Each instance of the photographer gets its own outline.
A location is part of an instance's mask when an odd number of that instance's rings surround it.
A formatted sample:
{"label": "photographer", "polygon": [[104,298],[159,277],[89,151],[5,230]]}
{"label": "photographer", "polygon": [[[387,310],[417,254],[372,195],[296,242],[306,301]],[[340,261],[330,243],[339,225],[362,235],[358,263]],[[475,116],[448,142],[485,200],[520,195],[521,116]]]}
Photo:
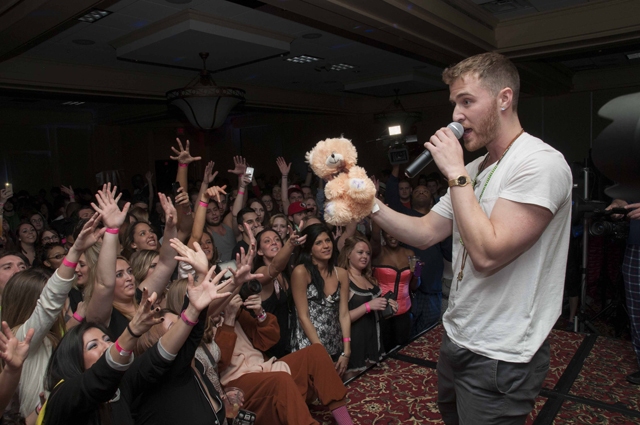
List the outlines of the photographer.
{"label": "photographer", "polygon": [[[614,208],[623,208],[629,211],[626,216],[630,221],[630,227],[622,269],[625,287],[626,302],[631,328],[632,343],[640,366],[640,220],[640,203],[634,203],[630,204],[624,200],[620,199],[616,199],[607,207],[607,211]],[[631,383],[636,385],[640,385],[640,370],[627,376],[626,380]],[[623,216],[619,214],[615,214],[611,216],[620,220]]]}

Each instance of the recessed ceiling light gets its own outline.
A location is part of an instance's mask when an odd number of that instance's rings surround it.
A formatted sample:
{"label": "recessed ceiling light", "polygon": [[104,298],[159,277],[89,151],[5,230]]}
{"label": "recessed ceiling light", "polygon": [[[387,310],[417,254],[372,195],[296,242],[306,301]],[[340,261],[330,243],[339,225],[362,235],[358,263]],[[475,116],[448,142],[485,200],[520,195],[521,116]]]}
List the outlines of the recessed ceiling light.
{"label": "recessed ceiling light", "polygon": [[84,104],[86,102],[72,101],[69,101],[62,103],[62,105],[69,106],[76,106]]}
{"label": "recessed ceiling light", "polygon": [[635,52],[637,53],[628,54],[626,55],[629,60],[639,59],[640,57],[640,52]]}
{"label": "recessed ceiling light", "polygon": [[354,66],[346,64],[340,63],[342,64],[337,64],[331,65],[330,70],[333,71],[339,71],[356,68]]}
{"label": "recessed ceiling light", "polygon": [[321,58],[311,56],[307,55],[301,55],[294,57],[285,59],[287,60],[287,61],[295,63],[310,63],[315,62],[321,60]]}
{"label": "recessed ceiling light", "polygon": [[71,41],[74,43],[80,45],[91,45],[95,44],[95,41],[86,39],[76,39]]}
{"label": "recessed ceiling light", "polygon": [[90,23],[94,23],[99,20],[111,14],[112,12],[104,10],[98,9],[94,9],[77,19],[80,21]]}
{"label": "recessed ceiling light", "polygon": [[308,33],[303,35],[302,34],[302,38],[309,39],[314,39],[321,38],[322,36],[322,34],[318,33]]}

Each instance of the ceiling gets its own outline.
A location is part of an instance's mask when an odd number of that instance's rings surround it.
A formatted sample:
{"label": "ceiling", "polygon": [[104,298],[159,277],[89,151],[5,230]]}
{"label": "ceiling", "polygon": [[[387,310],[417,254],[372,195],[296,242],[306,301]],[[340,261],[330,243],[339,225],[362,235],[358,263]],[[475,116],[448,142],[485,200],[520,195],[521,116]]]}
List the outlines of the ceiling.
{"label": "ceiling", "polygon": [[[198,54],[204,51],[211,53],[206,64],[218,83],[246,89],[248,107],[338,112],[386,103],[391,96],[417,95],[445,89],[440,77],[443,68],[468,56],[488,50],[499,51],[512,58],[521,71],[523,91],[532,94],[554,94],[572,91],[576,73],[612,68],[635,67],[638,60],[626,56],[640,51],[640,2],[634,0],[200,0],[10,0],[0,7],[0,106],[25,107],[59,107],[66,101],[85,101],[79,105],[63,105],[68,108],[101,107],[130,98],[163,104],[164,92],[186,85],[203,65]],[[77,19],[95,8],[110,13],[92,24]],[[297,63],[290,60],[305,55],[317,59],[307,63]]]}

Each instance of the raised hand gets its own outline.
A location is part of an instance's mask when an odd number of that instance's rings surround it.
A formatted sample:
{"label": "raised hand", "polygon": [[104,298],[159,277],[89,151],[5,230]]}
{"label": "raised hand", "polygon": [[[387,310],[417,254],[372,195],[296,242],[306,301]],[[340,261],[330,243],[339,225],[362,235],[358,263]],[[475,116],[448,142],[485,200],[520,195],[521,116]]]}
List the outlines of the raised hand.
{"label": "raised hand", "polygon": [[100,215],[96,212],[85,224],[74,242],[73,247],[76,250],[81,253],[92,246],[100,240],[106,231],[106,228],[99,229],[97,228],[99,221]]}
{"label": "raised hand", "polygon": [[234,169],[230,170],[227,171],[234,174],[235,174],[239,176],[245,173],[247,166],[245,158],[241,156],[234,156],[233,161],[234,159]]}
{"label": "raised hand", "polygon": [[69,197],[72,201],[75,199],[75,195],[73,190],[71,186],[65,187],[67,186],[61,185],[60,190],[61,188],[61,192],[69,196]]}
{"label": "raised hand", "polygon": [[0,359],[4,361],[5,368],[13,370],[19,370],[22,366],[29,352],[29,346],[32,338],[35,332],[33,328],[29,329],[23,341],[19,341],[9,327],[6,321],[2,321],[2,332],[0,332]]}
{"label": "raised hand", "polygon": [[10,199],[13,195],[13,189],[10,187],[0,190],[0,205],[4,205],[8,199]]}
{"label": "raised hand", "polygon": [[223,185],[222,187],[216,186],[210,188],[209,187],[205,193],[206,195],[209,199],[214,198],[215,198],[218,203],[222,202],[221,201],[220,194],[227,194],[225,190],[227,186]]}
{"label": "raised hand", "polygon": [[236,270],[230,270],[230,272],[234,278],[234,284],[236,288],[245,282],[254,279],[258,279],[263,277],[263,274],[252,274],[251,271],[254,257],[256,253],[255,244],[255,239],[252,240],[249,251],[245,256],[244,248],[240,248],[240,253],[236,255]]}
{"label": "raised hand", "polygon": [[165,319],[160,314],[161,309],[158,307],[153,308],[154,302],[155,304],[158,295],[154,292],[149,295],[148,290],[145,288],[142,289],[142,298],[134,316],[128,325],[136,335],[141,335],[148,331],[153,326],[163,321]]}
{"label": "raised hand", "polygon": [[334,241],[336,241],[339,239],[343,232],[343,227],[341,226],[336,226],[334,232],[332,233],[333,235]]}
{"label": "raised hand", "polygon": [[189,164],[196,161],[200,161],[201,157],[195,157],[191,156],[189,149],[190,149],[190,143],[187,139],[184,149],[182,143],[179,138],[175,138],[178,144],[179,150],[172,146],[171,149],[177,156],[170,156],[170,159],[178,161],[181,164]]}
{"label": "raised hand", "polygon": [[195,286],[192,274],[188,274],[188,284],[187,288],[189,297],[189,304],[199,312],[200,312],[209,306],[212,301],[229,296],[232,292],[219,292],[227,287],[230,281],[226,280],[220,283],[228,269],[225,269],[219,273],[214,278],[215,266],[212,266],[209,270],[204,279],[198,286]]}
{"label": "raised hand", "polygon": [[151,171],[147,171],[145,174],[145,178],[149,184],[150,185],[152,184],[153,174]]}
{"label": "raised hand", "polygon": [[184,189],[184,188],[180,187],[178,190],[178,193],[175,198],[175,204],[176,206],[181,205],[189,205],[190,201],[189,202],[189,197],[187,193]]}
{"label": "raised hand", "polygon": [[279,156],[276,160],[277,165],[280,171],[283,176],[288,176],[291,167],[291,163],[287,164],[284,158]]}
{"label": "raised hand", "polygon": [[99,213],[104,224],[108,228],[120,228],[126,219],[127,213],[130,207],[130,203],[126,203],[122,210],[118,207],[118,202],[121,198],[121,194],[114,198],[117,187],[115,186],[111,189],[111,183],[108,183],[103,186],[102,190],[98,190],[96,197],[98,205],[91,203],[92,208]]}
{"label": "raised hand", "polygon": [[170,246],[179,254],[174,258],[178,261],[182,261],[191,265],[196,272],[196,273],[204,275],[209,271],[209,264],[206,255],[197,241],[193,243],[194,249],[192,249],[183,244],[178,238],[172,238],[170,241]]}
{"label": "raised hand", "polygon": [[217,175],[218,173],[217,171],[213,172],[213,171],[215,163],[216,162],[210,161],[209,162],[205,168],[205,170],[203,178],[203,182],[207,182],[207,185],[212,183]]}
{"label": "raised hand", "polygon": [[[307,238],[307,235],[301,236],[298,232],[293,230],[291,226],[290,225],[288,226],[289,240],[292,245],[296,246],[301,245],[305,243]],[[304,221],[301,220],[300,225],[300,229],[304,228]]]}
{"label": "raised hand", "polygon": [[165,214],[165,225],[168,227],[175,227],[177,224],[177,214],[176,210],[171,201],[172,200],[162,193],[157,193],[162,207]]}

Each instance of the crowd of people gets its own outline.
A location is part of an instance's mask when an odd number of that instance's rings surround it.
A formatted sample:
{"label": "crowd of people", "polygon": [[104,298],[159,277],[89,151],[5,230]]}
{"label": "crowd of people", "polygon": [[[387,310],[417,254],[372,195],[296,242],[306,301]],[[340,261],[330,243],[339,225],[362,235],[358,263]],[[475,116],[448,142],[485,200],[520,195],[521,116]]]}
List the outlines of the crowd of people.
{"label": "crowd of people", "polygon": [[[0,255],[1,336],[0,423],[119,423],[222,423],[242,410],[258,424],[314,424],[307,402],[315,399],[328,408],[339,425],[352,423],[343,382],[379,362],[385,355],[442,319],[444,331],[438,362],[438,407],[446,424],[491,423],[523,424],[532,408],[549,366],[550,350],[547,336],[561,313],[570,224],[571,174],[562,154],[523,130],[518,117],[519,77],[516,67],[503,55],[485,52],[444,70],[443,81],[449,86],[454,120],[464,127],[463,146],[471,152],[485,147],[488,152],[465,166],[461,144],[449,128],[441,128],[425,144],[442,174],[421,176],[416,183],[402,179],[398,165],[373,180],[378,190],[371,216],[338,228],[323,222],[324,182],[295,176],[285,158],[275,158],[280,174],[274,181],[247,171],[246,159],[234,156],[233,181],[217,175],[213,162],[208,163],[201,181],[188,181],[189,167],[199,160],[179,139],[170,158],[178,162],[176,183],[169,194],[156,193],[151,173],[134,178],[132,192],[119,191],[108,183],[95,192],[63,186],[35,197],[7,186],[0,194],[3,250]],[[637,255],[629,255],[629,279],[637,280]],[[613,206],[637,207],[619,199]],[[453,271],[453,280],[444,279],[446,267]],[[443,281],[451,290],[443,296]]]}
{"label": "crowd of people", "polygon": [[[8,380],[0,392],[1,423],[175,423],[178,419],[193,423],[225,423],[226,388],[240,388],[244,395],[243,408],[256,414],[256,423],[315,424],[306,403],[315,398],[330,409],[339,424],[352,423],[345,402],[346,391],[343,382],[379,362],[386,353],[439,320],[443,259],[450,259],[450,243],[427,251],[403,245],[368,219],[339,228],[323,223],[324,184],[309,172],[304,180],[291,174],[291,163],[276,157],[280,174],[270,185],[264,175],[248,177],[246,159],[234,156],[233,181],[219,176],[212,162],[207,163],[201,181],[188,180],[188,167],[201,158],[191,155],[189,144],[178,140],[170,158],[178,162],[176,182],[170,194],[157,193],[151,173],[132,178],[132,190],[120,190],[109,183],[95,192],[64,186],[30,196],[24,189],[14,194],[10,186],[0,192],[1,218],[0,286],[2,329],[0,352],[4,366],[0,378]],[[407,181],[399,180],[396,166],[380,184],[379,196],[416,215],[426,214],[443,192],[439,177],[424,178],[407,196]],[[418,293],[438,300],[432,304],[414,303]]]}

